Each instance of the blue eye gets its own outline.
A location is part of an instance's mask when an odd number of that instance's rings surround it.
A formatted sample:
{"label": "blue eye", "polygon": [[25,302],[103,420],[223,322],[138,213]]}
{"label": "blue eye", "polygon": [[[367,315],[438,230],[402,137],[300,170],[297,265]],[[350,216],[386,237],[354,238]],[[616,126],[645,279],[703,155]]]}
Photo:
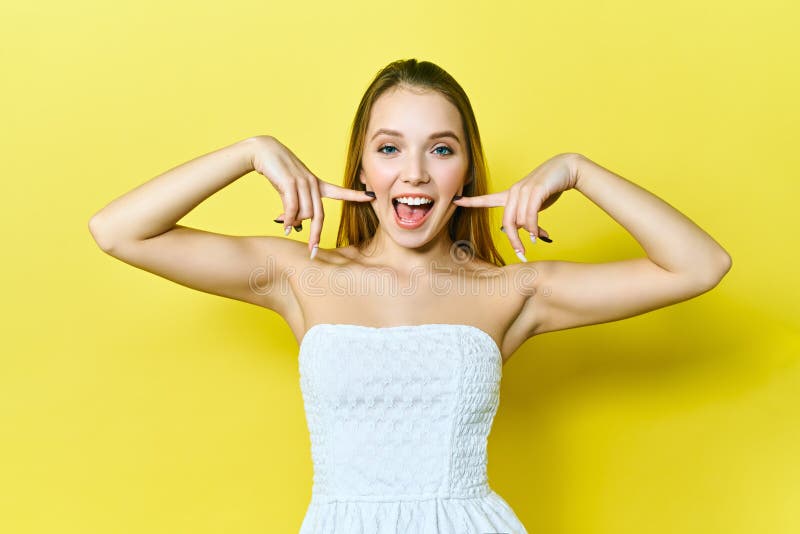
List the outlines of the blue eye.
{"label": "blue eye", "polygon": [[[438,146],[434,150],[444,149],[448,152],[442,153],[443,152],[438,152],[439,155],[449,155],[454,153],[449,147],[445,146]],[[384,145],[377,150],[384,154],[389,154],[393,152],[385,152],[384,149],[392,149],[397,150],[395,146],[389,145]]]}

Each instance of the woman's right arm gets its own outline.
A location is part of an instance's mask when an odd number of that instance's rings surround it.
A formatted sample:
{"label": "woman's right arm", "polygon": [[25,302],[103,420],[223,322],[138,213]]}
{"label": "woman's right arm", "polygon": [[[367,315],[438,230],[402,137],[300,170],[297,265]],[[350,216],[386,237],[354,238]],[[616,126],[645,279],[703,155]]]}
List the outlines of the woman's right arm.
{"label": "woman's right arm", "polygon": [[290,285],[278,283],[280,275],[307,255],[306,246],[301,242],[281,237],[259,236],[233,236],[204,231],[175,224],[184,216],[207,198],[253,170],[253,152],[264,139],[248,138],[184,163],[142,184],[111,202],[89,219],[89,229],[99,247],[108,254],[124,262],[193,289],[255,304],[272,309],[284,315],[294,296],[284,290]]}

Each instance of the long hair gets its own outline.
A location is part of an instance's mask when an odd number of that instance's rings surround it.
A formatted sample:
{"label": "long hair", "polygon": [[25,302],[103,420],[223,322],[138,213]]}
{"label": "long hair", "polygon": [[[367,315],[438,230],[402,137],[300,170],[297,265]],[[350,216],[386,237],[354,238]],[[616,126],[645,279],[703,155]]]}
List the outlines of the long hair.
{"label": "long hair", "polygon": [[[488,171],[477,124],[470,102],[465,92],[452,76],[440,67],[431,62],[408,59],[395,61],[380,70],[363,95],[352,124],[349,145],[347,153],[343,187],[364,191],[366,187],[359,179],[367,127],[374,103],[386,91],[396,86],[436,90],[459,109],[466,138],[469,159],[468,179],[463,189],[463,196],[476,196],[488,194]],[[467,247],[469,255],[499,266],[504,266],[505,262],[495,247],[490,233],[488,208],[466,208],[458,205],[448,224],[449,237],[458,247]],[[375,234],[379,224],[378,219],[369,203],[344,201],[336,243],[337,248],[354,244],[360,251]]]}

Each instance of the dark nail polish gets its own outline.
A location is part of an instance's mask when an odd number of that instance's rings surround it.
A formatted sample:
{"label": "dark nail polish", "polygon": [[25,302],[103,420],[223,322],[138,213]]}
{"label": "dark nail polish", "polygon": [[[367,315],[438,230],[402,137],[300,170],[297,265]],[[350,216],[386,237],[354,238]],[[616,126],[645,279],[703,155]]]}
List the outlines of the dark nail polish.
{"label": "dark nail polish", "polygon": [[376,198],[376,196],[374,192],[370,191],[364,191],[366,192],[364,193],[373,198]]}
{"label": "dark nail polish", "polygon": [[463,195],[457,195],[453,197],[453,199],[454,201],[463,198]]}
{"label": "dark nail polish", "polygon": [[539,236],[539,239],[548,243],[551,243],[552,241],[553,240],[549,238],[542,235],[543,236]]}
{"label": "dark nail polish", "polygon": [[503,232],[505,232],[503,225],[502,227],[501,225],[500,230]]}
{"label": "dark nail polish", "polygon": [[295,231],[299,232],[300,231],[303,229],[302,226],[302,224],[295,226],[294,227]]}
{"label": "dark nail polish", "polygon": [[279,223],[283,223],[283,219],[274,219],[274,222]]}

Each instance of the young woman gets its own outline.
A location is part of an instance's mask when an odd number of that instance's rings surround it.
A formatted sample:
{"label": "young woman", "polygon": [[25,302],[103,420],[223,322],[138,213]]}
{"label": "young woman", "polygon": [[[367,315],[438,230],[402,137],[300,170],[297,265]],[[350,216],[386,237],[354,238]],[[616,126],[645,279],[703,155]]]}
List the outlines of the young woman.
{"label": "young woman", "polygon": [[[478,127],[467,95],[454,79],[435,64],[410,60],[392,62],[377,74],[361,100],[352,128],[343,188],[317,178],[288,148],[269,135],[248,138],[178,166],[116,199],[92,217],[89,227],[100,248],[125,262],[194,289],[255,304],[279,313],[298,339],[300,379],[312,447],[315,483],[300,533],[526,533],[511,507],[488,485],[486,444],[498,403],[502,366],[525,340],[542,333],[619,320],[689,299],[713,288],[730,268],[731,258],[717,242],[685,216],[653,194],[576,153],[556,154],[506,190],[490,194]],[[520,227],[529,233],[530,246],[551,241],[536,216],[571,188],[581,192],[632,234],[646,252],[646,257],[597,264],[560,261],[526,261]],[[283,237],[222,235],[175,224],[206,198],[253,170],[265,176],[280,194],[285,212],[275,220],[288,232],[311,220],[308,244]],[[521,261],[507,266],[491,242],[489,207],[503,207],[503,229]],[[319,248],[324,216],[322,197],[344,201],[335,249]]]}

